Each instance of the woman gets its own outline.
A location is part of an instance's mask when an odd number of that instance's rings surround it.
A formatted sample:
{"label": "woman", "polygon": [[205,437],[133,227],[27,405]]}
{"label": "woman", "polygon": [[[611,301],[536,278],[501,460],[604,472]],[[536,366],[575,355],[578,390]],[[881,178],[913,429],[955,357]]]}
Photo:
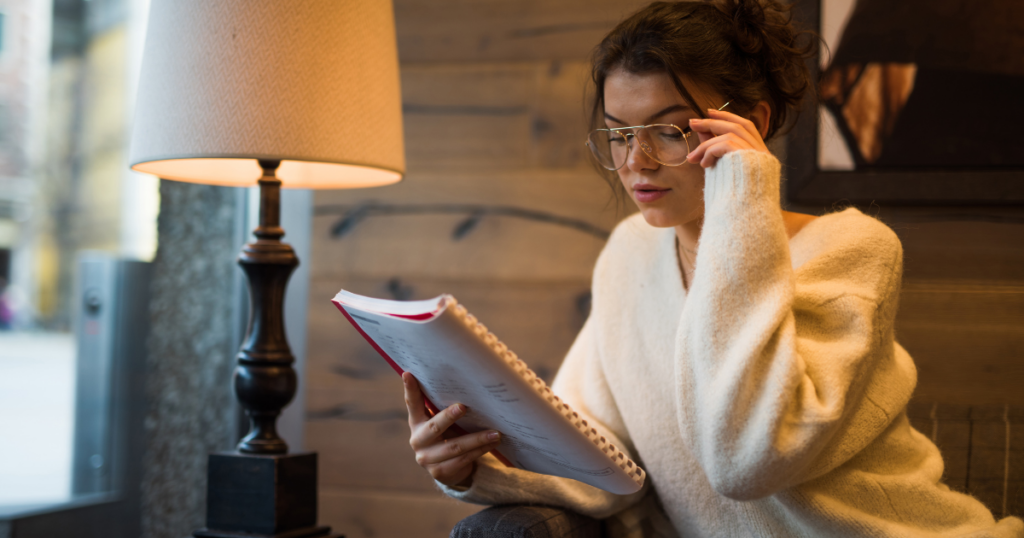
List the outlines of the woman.
{"label": "woman", "polygon": [[498,432],[482,432],[445,440],[445,431],[465,410],[460,404],[428,419],[414,378],[404,376],[415,456],[451,497],[486,504],[525,502],[562,506],[600,518],[630,507],[653,489],[678,534],[692,536],[1024,536],[1024,523],[1013,517],[997,522],[983,504],[940,483],[943,466],[937,447],[910,426],[904,411],[917,379],[911,357],[895,342],[893,325],[901,281],[902,251],[898,239],[885,225],[852,209],[817,218],[780,210],[780,165],[764,145],[786,122],[810,85],[802,48],[782,6],[774,0],[727,0],[716,3],[654,3],[622,23],[599,45],[593,60],[595,130],[588,141],[599,163],[613,171],[641,211],[617,227],[594,268],[592,312],[554,380],[553,390],[645,466],[649,482],[637,495],[619,496],[570,480],[507,469],[486,453],[497,445]]}

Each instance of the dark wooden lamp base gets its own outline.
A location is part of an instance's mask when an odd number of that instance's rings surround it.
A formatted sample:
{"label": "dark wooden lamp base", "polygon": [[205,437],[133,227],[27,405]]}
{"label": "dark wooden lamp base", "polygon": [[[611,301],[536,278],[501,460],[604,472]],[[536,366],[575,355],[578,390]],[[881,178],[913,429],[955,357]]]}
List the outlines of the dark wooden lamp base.
{"label": "dark wooden lamp base", "polygon": [[249,331],[239,355],[234,380],[236,397],[250,419],[250,430],[234,452],[209,455],[207,510],[207,526],[192,533],[196,538],[316,538],[332,536],[329,527],[317,525],[317,455],[313,453],[288,453],[288,446],[276,431],[276,419],[296,393],[297,379],[292,364],[294,360],[286,338],[283,315],[284,296],[289,276],[298,264],[297,256],[289,245],[279,240],[285,234],[280,225],[280,180],[275,177],[280,161],[260,161],[264,174],[259,181],[261,193],[259,226],[253,231],[258,240],[243,247],[239,262],[249,280],[251,307]]}
{"label": "dark wooden lamp base", "polygon": [[284,455],[254,455],[231,452],[210,455],[208,475],[207,527],[194,532],[193,536],[199,538],[316,538],[331,536],[329,527],[317,526],[317,455],[313,453],[296,453]]}

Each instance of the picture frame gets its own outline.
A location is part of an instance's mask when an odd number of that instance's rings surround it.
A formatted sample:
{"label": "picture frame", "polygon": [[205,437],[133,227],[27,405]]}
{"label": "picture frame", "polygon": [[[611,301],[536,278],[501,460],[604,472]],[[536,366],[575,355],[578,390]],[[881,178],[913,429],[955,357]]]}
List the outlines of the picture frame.
{"label": "picture frame", "polygon": [[[845,171],[822,170],[818,163],[820,125],[818,93],[814,87],[803,103],[800,115],[787,136],[784,194],[789,203],[803,205],[846,203],[865,205],[874,203],[895,206],[1024,206],[1024,167],[1010,166],[947,167],[937,166],[919,166],[891,168],[870,167]],[[793,6],[793,17],[806,29],[821,34],[823,3],[837,0],[799,0]],[[811,79],[816,85],[821,78],[819,59],[808,60]],[[1024,154],[1024,133],[1020,136],[1021,154]],[[1024,102],[1010,103],[1020,111]]]}

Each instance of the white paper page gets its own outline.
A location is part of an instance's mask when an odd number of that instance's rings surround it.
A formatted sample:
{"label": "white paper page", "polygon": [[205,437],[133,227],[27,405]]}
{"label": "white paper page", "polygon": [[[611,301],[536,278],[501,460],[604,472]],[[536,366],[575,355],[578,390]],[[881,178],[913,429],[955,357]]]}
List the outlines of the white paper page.
{"label": "white paper page", "polygon": [[574,479],[619,494],[634,493],[641,486],[596,446],[568,420],[562,416],[496,352],[478,339],[450,308],[427,323],[417,323],[364,311],[343,305],[364,332],[368,335],[404,370],[411,372],[420,383],[427,397],[441,409],[456,403],[464,403],[470,410],[458,424],[470,432],[493,429],[503,434],[498,451],[515,465],[526,470]]}

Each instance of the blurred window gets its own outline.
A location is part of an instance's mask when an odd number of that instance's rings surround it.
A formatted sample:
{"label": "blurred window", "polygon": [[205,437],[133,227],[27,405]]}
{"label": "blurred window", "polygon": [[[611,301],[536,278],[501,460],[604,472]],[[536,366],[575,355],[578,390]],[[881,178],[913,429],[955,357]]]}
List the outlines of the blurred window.
{"label": "blurred window", "polygon": [[[76,290],[77,260],[87,251],[98,251],[129,259],[151,260],[156,248],[155,220],[159,205],[157,179],[129,172],[126,159],[134,89],[139,66],[148,0],[6,0],[0,19],[0,351],[0,429],[5,435],[0,447],[0,516],[17,508],[68,502],[79,493],[99,493],[75,488],[71,473],[75,427],[76,376],[80,375],[74,334],[82,304]],[[108,462],[92,459],[97,468]]]}

